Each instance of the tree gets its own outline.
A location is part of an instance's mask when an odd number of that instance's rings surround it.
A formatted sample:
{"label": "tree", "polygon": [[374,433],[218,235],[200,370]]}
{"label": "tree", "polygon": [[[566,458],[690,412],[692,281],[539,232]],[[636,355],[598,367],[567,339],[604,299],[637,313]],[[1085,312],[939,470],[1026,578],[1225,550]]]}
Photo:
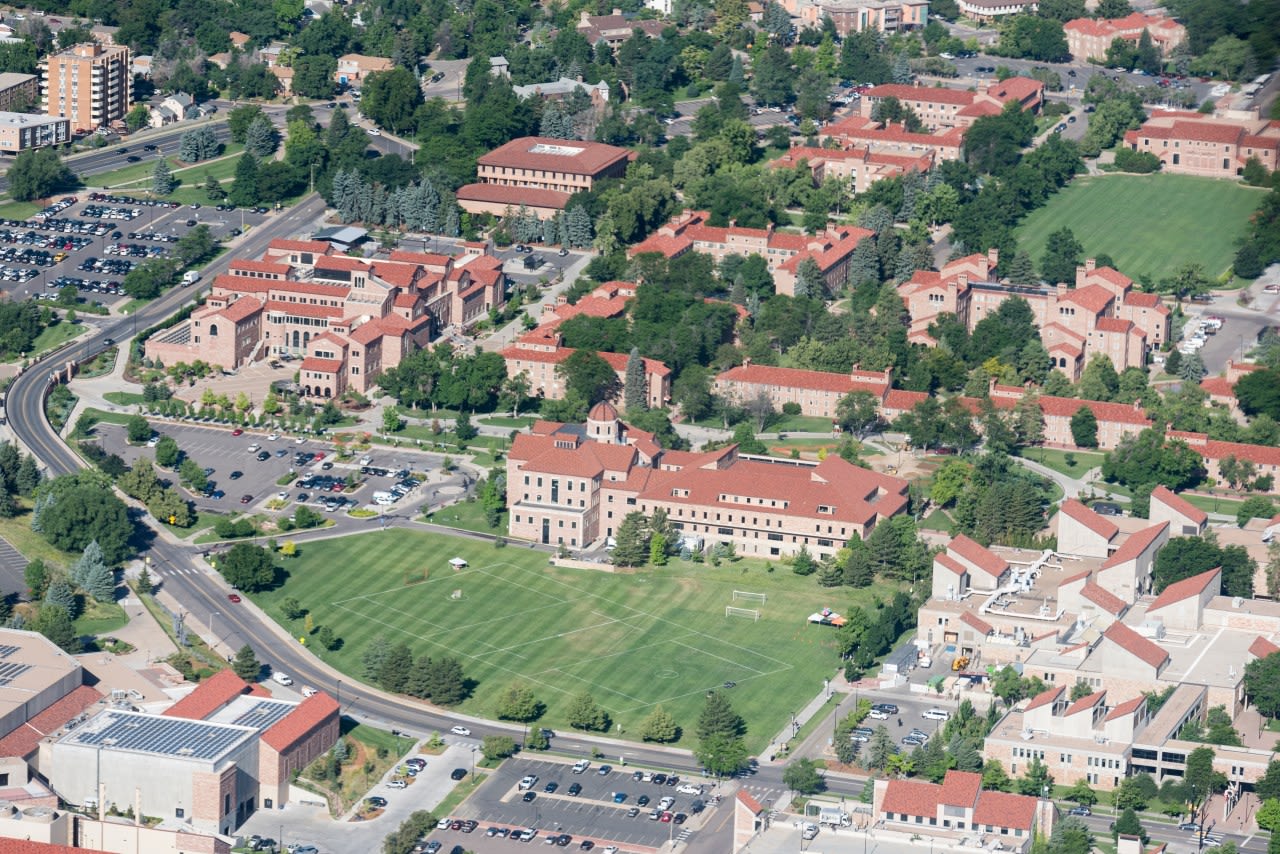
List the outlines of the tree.
{"label": "tree", "polygon": [[266,549],[246,543],[236,543],[220,560],[217,568],[230,585],[237,589],[252,593],[274,584],[276,569],[271,552]]}
{"label": "tree", "polygon": [[41,605],[52,605],[64,609],[73,620],[79,615],[79,603],[72,586],[65,578],[57,577],[52,580],[47,589]]}
{"label": "tree", "polygon": [[227,116],[227,124],[232,142],[241,144],[245,143],[249,126],[258,118],[266,115],[261,107],[254,104],[247,104],[232,109]]}
{"label": "tree", "polygon": [[883,419],[880,413],[877,398],[868,392],[850,392],[837,403],[836,416],[837,422],[842,429],[849,431],[861,439],[883,424]]}
{"label": "tree", "polygon": [[173,192],[177,184],[177,180],[172,173],[166,158],[161,157],[156,160],[152,173],[152,191],[155,196],[166,196]]}
{"label": "tree", "polygon": [[159,440],[154,450],[155,454],[156,464],[166,468],[173,468],[177,463],[179,456],[179,448],[176,440],[169,436],[162,436]]}
{"label": "tree", "polygon": [[1082,406],[1071,416],[1070,425],[1073,441],[1076,446],[1083,448],[1098,448],[1098,426],[1096,416],[1091,408],[1087,406]]}
{"label": "tree", "polygon": [[868,743],[866,764],[869,768],[879,771],[883,771],[891,759],[897,752],[897,748],[886,726],[882,724],[876,727]]}
{"label": "tree", "polygon": [[316,634],[317,640],[324,649],[331,651],[338,647],[340,640],[329,626],[321,626]]}
{"label": "tree", "polygon": [[377,673],[377,681],[380,686],[391,693],[401,693],[405,691],[414,670],[414,658],[411,650],[404,642],[392,646],[387,652]]}
{"label": "tree", "polygon": [[415,112],[423,103],[423,95],[416,76],[406,68],[394,68],[388,71],[373,72],[366,79],[362,88],[361,111],[376,124],[397,133],[413,130]]}
{"label": "tree", "polygon": [[700,740],[695,755],[708,772],[717,776],[731,775],[743,768],[748,758],[747,748],[742,738],[721,734],[717,734]]}
{"label": "tree", "polygon": [[[1270,718],[1280,717],[1280,653],[1273,653],[1262,658],[1256,658],[1245,666],[1243,679],[1245,691],[1257,708],[1260,713]],[[1280,795],[1280,769],[1276,776],[1277,781],[1276,790]]]}
{"label": "tree", "polygon": [[578,349],[556,367],[557,374],[563,379],[567,396],[573,396],[586,402],[588,406],[614,398],[620,389],[620,383],[612,366],[594,351]]}
{"label": "tree", "polygon": [[746,734],[746,725],[744,719],[735,712],[727,698],[721,691],[710,691],[707,696],[704,706],[698,720],[695,732],[700,741],[704,741],[716,735],[722,735],[736,738]]}
{"label": "tree", "polygon": [[136,589],[139,594],[144,595],[152,593],[154,586],[153,581],[150,575],[148,566],[144,564],[140,572],[136,582]]}
{"label": "tree", "polygon": [[624,403],[627,411],[648,409],[645,364],[637,347],[633,347],[630,353],[626,365],[624,386]]}
{"label": "tree", "polygon": [[608,714],[596,704],[595,700],[589,692],[582,692],[571,699],[566,715],[572,728],[588,731],[608,731],[610,724],[610,720]]}
{"label": "tree", "polygon": [[508,736],[491,735],[483,737],[481,745],[481,752],[485,759],[491,761],[497,761],[512,756],[516,750],[515,741]]}
{"label": "tree", "polygon": [[150,425],[144,417],[140,415],[135,415],[130,417],[126,423],[126,430],[128,441],[132,443],[139,444],[143,443],[150,439],[152,431]]}
{"label": "tree", "polygon": [[1044,254],[1041,261],[1040,269],[1044,279],[1051,284],[1060,283],[1074,283],[1077,267],[1082,263],[1084,248],[1076,239],[1070,228],[1064,227],[1048,235]]}
{"label": "tree", "polygon": [[1000,55],[1052,62],[1060,61],[1069,55],[1062,22],[1032,15],[1018,15],[1012,17],[1007,26],[1002,29],[998,45]]}
{"label": "tree", "polygon": [[44,487],[50,497],[39,518],[42,536],[54,546],[68,552],[83,552],[90,542],[97,541],[108,564],[117,564],[132,552],[129,542],[134,530],[124,503],[111,492],[88,480],[80,481],[76,475],[56,479]]}
{"label": "tree", "polygon": [[334,77],[337,65],[336,57],[326,55],[311,55],[297,58],[294,63],[293,91],[301,96],[320,99],[330,98],[335,92]]}
{"label": "tree", "polygon": [[266,158],[275,153],[279,144],[279,136],[273,123],[264,115],[260,115],[247,127],[244,146],[246,151],[258,158]]}
{"label": "tree", "polygon": [[181,161],[190,164],[209,159],[218,155],[222,147],[211,127],[205,125],[184,133],[180,139],[178,156]]}
{"label": "tree", "polygon": [[228,194],[228,200],[233,204],[246,207],[255,205],[259,199],[258,182],[258,166],[256,158],[247,151],[240,156],[237,162],[232,187]]}
{"label": "tree", "polygon": [[41,634],[64,651],[73,654],[79,653],[82,648],[81,638],[75,632],[72,618],[65,607],[48,603],[41,605],[35,619],[30,628]]}
{"label": "tree", "polygon": [[819,773],[819,764],[815,760],[804,758],[789,763],[783,771],[783,782],[790,789],[802,795],[813,795],[825,790],[826,786],[824,776]]}
{"label": "tree", "polygon": [[1252,418],[1265,414],[1273,419],[1280,420],[1280,369],[1269,368],[1251,372],[1240,378],[1235,385],[1235,393],[1242,411]]}
{"label": "tree", "polygon": [[496,709],[496,713],[499,719],[520,721],[526,723],[535,720],[543,714],[544,706],[534,696],[529,686],[523,683],[515,682],[508,686],[499,697]]}
{"label": "tree", "polygon": [[253,649],[246,643],[236,653],[232,663],[232,671],[242,679],[249,682],[256,682],[261,672],[261,665],[256,656]]}
{"label": "tree", "polygon": [[433,661],[429,672],[426,686],[430,696],[435,704],[448,706],[457,704],[467,697],[469,686],[460,662],[453,657],[445,657]]}
{"label": "tree", "polygon": [[1227,784],[1226,776],[1221,772],[1214,770],[1213,765],[1215,754],[1211,747],[1199,747],[1186,756],[1186,771],[1184,779],[1192,794],[1192,803],[1197,805],[1207,799],[1211,794],[1221,791]]}
{"label": "tree", "polygon": [[640,736],[643,741],[650,741],[660,743],[666,743],[677,741],[680,736],[680,728],[676,723],[674,718],[659,704],[642,722],[640,728]]}
{"label": "tree", "polygon": [[1113,838],[1123,835],[1139,837],[1145,845],[1148,838],[1145,830],[1137,817],[1136,813],[1131,807],[1123,810],[1115,822],[1112,830]]}
{"label": "tree", "polygon": [[14,200],[25,201],[47,197],[60,191],[72,188],[77,185],[77,179],[55,149],[49,148],[28,149],[18,154],[8,172],[9,194]]}
{"label": "tree", "polygon": [[30,597],[34,600],[42,600],[52,579],[46,566],[42,560],[36,559],[29,562],[24,571],[24,581],[27,586]]}
{"label": "tree", "polygon": [[1020,793],[1024,795],[1042,797],[1046,791],[1052,790],[1053,784],[1053,778],[1050,774],[1046,765],[1039,758],[1033,758],[1026,768],[1025,775],[1017,781],[1017,787]]}
{"label": "tree", "polygon": [[1066,799],[1085,806],[1092,806],[1098,802],[1098,793],[1092,789],[1087,780],[1082,778],[1075,783],[1072,787],[1065,792],[1064,796]]}
{"label": "tree", "polygon": [[617,528],[615,536],[615,547],[611,555],[613,563],[618,566],[630,567],[643,566],[649,554],[651,532],[648,519],[640,512],[634,511],[627,514]]}

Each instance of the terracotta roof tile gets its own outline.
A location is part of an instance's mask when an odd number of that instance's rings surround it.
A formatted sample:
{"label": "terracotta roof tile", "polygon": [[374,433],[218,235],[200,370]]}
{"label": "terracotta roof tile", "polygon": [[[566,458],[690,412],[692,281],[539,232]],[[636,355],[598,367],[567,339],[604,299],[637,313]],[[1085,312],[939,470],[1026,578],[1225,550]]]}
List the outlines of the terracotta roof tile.
{"label": "terracotta roof tile", "polygon": [[969,611],[966,611],[961,614],[960,620],[978,631],[981,635],[986,636],[994,633],[994,627]]}
{"label": "terracotta roof tile", "polygon": [[238,323],[263,309],[263,302],[255,297],[243,296],[232,302],[226,307],[215,312],[216,315],[221,316],[234,323]]}
{"label": "terracotta roof tile", "polygon": [[1235,398],[1234,388],[1235,384],[1224,377],[1211,377],[1201,381],[1200,386],[1210,397],[1217,397],[1233,399]]}
{"label": "terracotta roof tile", "polygon": [[1059,686],[1046,689],[1032,698],[1030,702],[1024,711],[1030,711],[1054,703],[1065,691],[1065,687]]}
{"label": "terracotta roof tile", "polygon": [[528,207],[565,209],[571,194],[554,190],[514,185],[504,185],[485,183],[474,183],[460,186],[455,197],[461,201],[469,201],[509,205],[514,208],[524,205]]}
{"label": "terracotta roof tile", "polygon": [[239,677],[231,669],[224,669],[198,684],[195,689],[164,712],[164,716],[198,720],[203,720],[239,696],[249,693],[250,689],[249,683]]}
{"label": "terracotta roof tile", "polygon": [[795,388],[837,393],[842,395],[855,391],[864,391],[880,397],[889,389],[888,377],[877,383],[855,381],[849,374],[776,367],[754,364],[735,367],[722,373],[716,378],[717,382],[732,382],[788,388]]}
{"label": "terracotta roof tile", "polygon": [[1061,502],[1061,512],[1110,542],[1120,531],[1116,525],[1084,505],[1074,497]]}
{"label": "terracotta roof tile", "polygon": [[1170,585],[1161,592],[1148,608],[1147,614],[1198,595],[1211,586],[1215,586],[1214,592],[1215,596],[1220,589],[1221,581],[1221,568],[1219,567],[1181,580]]}
{"label": "terracotta roof tile", "polygon": [[884,813],[931,817],[936,816],[941,794],[941,785],[920,781],[896,779],[891,779],[887,785],[881,808]]}
{"label": "terracotta roof tile", "polygon": [[1081,591],[1081,595],[1113,616],[1117,616],[1126,609],[1128,603],[1096,583],[1092,581],[1085,584]]}
{"label": "terracotta roof tile", "polygon": [[303,317],[340,319],[342,315],[342,309],[335,306],[324,306],[299,303],[293,303],[280,300],[267,300],[266,307],[269,312],[278,312],[288,315]]}
{"label": "terracotta roof tile", "polygon": [[765,810],[758,801],[748,792],[740,789],[736,795],[737,800],[750,810],[754,815],[758,815]]}
{"label": "terracotta roof tile", "polygon": [[928,393],[893,389],[886,394],[884,399],[883,408],[890,411],[909,411],[929,397]]}
{"label": "terracotta roof tile", "polygon": [[1187,518],[1199,526],[1209,521],[1207,513],[1184,499],[1161,484],[1152,491],[1151,498],[1169,507],[1175,512]]}
{"label": "terracotta roof tile", "polygon": [[1145,415],[1141,409],[1134,405],[1041,395],[1038,400],[1042,412],[1047,416],[1070,418],[1082,407],[1087,407],[1092,411],[1099,422],[1121,423],[1144,427],[1150,427],[1152,422]]}
{"label": "terracotta roof tile", "polygon": [[260,739],[279,753],[283,753],[300,741],[308,737],[316,730],[332,721],[337,722],[339,707],[337,701],[326,693],[319,692],[305,699],[292,711],[264,732]]}
{"label": "terracotta roof tile", "polygon": [[981,790],[981,775],[973,772],[966,772],[953,769],[946,772],[942,785],[939,801],[943,805],[967,807],[972,807],[977,799]]}
{"label": "terracotta roof tile", "polygon": [[958,577],[963,577],[968,571],[964,566],[944,552],[939,552],[934,557],[934,561],[935,569],[940,567],[950,572]]}
{"label": "terracotta roof tile", "polygon": [[1169,654],[1150,640],[1140,635],[1132,629],[1117,621],[1110,626],[1104,633],[1104,637],[1157,670],[1169,659]]}
{"label": "terracotta roof tile", "polygon": [[693,241],[685,235],[674,236],[655,232],[644,240],[628,249],[628,254],[632,256],[648,253],[658,253],[668,258],[674,258],[693,248]]}
{"label": "terracotta roof tile", "polygon": [[1124,540],[1116,551],[1109,556],[1099,569],[1106,570],[1115,567],[1123,563],[1139,558],[1155,541],[1168,532],[1169,524],[1166,522],[1147,527],[1132,534]]}
{"label": "terracotta roof tile", "polygon": [[301,361],[300,368],[303,371],[310,371],[320,373],[336,374],[341,372],[343,364],[341,360],[333,359],[324,359],[316,357],[307,357]]}
{"label": "terracotta roof tile", "polygon": [[1102,317],[1097,319],[1094,327],[1101,332],[1127,334],[1134,330],[1135,326],[1131,321],[1113,317]]}
{"label": "terracotta roof tile", "polygon": [[269,250],[308,252],[326,256],[331,250],[330,244],[324,241],[277,238],[270,241],[268,245]]}
{"label": "terracotta roof tile", "polygon": [[1280,651],[1280,646],[1268,639],[1258,635],[1249,648],[1248,652],[1258,658],[1262,658]]}
{"label": "terracotta roof tile", "polygon": [[4,838],[3,851],[7,854],[110,854],[101,849],[95,849],[14,838]]}
{"label": "terracotta roof tile", "polygon": [[1111,709],[1104,720],[1108,721],[1119,718],[1133,713],[1146,701],[1146,697],[1140,694],[1139,696],[1118,705]]}
{"label": "terracotta roof tile", "polygon": [[233,272],[239,270],[251,272],[275,274],[286,277],[292,270],[292,266],[287,263],[246,259],[235,259],[228,266],[229,270]]}
{"label": "terracotta roof tile", "polygon": [[984,791],[979,798],[973,817],[973,825],[986,825],[1029,831],[1033,828],[1038,800],[1034,797],[994,791]]}
{"label": "terracotta roof tile", "polygon": [[1095,314],[1101,313],[1116,298],[1113,293],[1100,285],[1089,285],[1083,288],[1069,290],[1064,298],[1064,301],[1076,304]]}
{"label": "terracotta roof tile", "polygon": [[952,551],[976,566],[987,574],[997,579],[1010,569],[1008,562],[996,555],[988,549],[963,534],[958,534],[948,545],[948,551]]}
{"label": "terracotta roof tile", "polygon": [[46,736],[57,731],[70,720],[103,699],[103,695],[91,687],[82,684],[0,739],[0,757],[12,757],[25,758],[36,751],[41,740]]}
{"label": "terracotta roof tile", "polygon": [[1064,712],[1064,716],[1070,716],[1092,708],[1102,702],[1105,696],[1105,691],[1096,691],[1071,703]]}
{"label": "terracotta roof tile", "polygon": [[[633,154],[627,149],[600,143],[537,137],[524,137],[515,139],[477,158],[477,164],[481,166],[511,167],[592,176],[631,158]],[[561,150],[574,153],[560,154]]]}
{"label": "terracotta roof tile", "polygon": [[894,97],[901,101],[945,104],[963,106],[975,102],[976,93],[963,90],[900,84],[884,84],[873,87],[864,94],[866,98],[881,98]]}

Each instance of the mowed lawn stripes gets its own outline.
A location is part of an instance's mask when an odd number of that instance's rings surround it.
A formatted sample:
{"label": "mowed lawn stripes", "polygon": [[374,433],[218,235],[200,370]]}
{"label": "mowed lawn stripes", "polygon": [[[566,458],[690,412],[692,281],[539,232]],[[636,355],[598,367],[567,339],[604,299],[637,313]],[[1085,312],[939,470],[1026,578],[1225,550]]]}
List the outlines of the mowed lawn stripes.
{"label": "mowed lawn stripes", "polygon": [[1069,227],[1089,258],[1104,253],[1113,257],[1120,271],[1136,281],[1160,281],[1171,277],[1185,263],[1200,263],[1209,277],[1215,279],[1231,267],[1239,238],[1245,233],[1250,216],[1261,202],[1266,191],[1225,180],[1179,175],[1109,175],[1080,177],[1049,199],[1046,205],[1028,215],[1016,231],[1018,249],[1027,251],[1038,266],[1041,262],[1049,233]]}
{"label": "mowed lawn stripes", "polygon": [[[550,567],[545,553],[423,532],[394,530],[305,544],[296,558],[283,562],[289,578],[281,588],[254,597],[268,612],[297,635],[304,622],[283,620],[279,603],[291,596],[310,612],[314,627],[329,626],[343,642],[336,652],[311,648],[333,665],[360,679],[362,650],[378,635],[410,645],[416,655],[455,656],[478,686],[462,710],[493,717],[497,695],[513,680],[526,681],[547,706],[546,725],[566,727],[565,710],[573,696],[587,690],[625,732],[634,730],[655,705],[662,704],[688,732],[696,720],[707,691],[733,681],[733,704],[749,721],[752,748],[759,750],[816,691],[837,665],[834,631],[809,625],[804,619],[834,595],[780,564],[769,574],[759,562],[742,561],[717,567],[674,561],[667,567],[618,574]],[[839,593],[839,603],[866,604],[887,587]],[[761,620],[725,616],[726,604],[759,609]],[[768,593],[768,602],[732,601],[733,589]],[[448,563],[455,555],[469,562],[466,570],[454,571]]]}

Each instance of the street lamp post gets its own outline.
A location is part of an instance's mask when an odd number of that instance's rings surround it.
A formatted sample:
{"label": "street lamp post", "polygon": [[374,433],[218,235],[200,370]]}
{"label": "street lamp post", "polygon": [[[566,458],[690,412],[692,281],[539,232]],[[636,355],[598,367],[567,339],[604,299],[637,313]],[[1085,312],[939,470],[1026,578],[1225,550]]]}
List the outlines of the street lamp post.
{"label": "street lamp post", "polygon": [[471,753],[471,775],[473,784],[475,780],[475,766],[477,747],[473,744],[470,749]]}

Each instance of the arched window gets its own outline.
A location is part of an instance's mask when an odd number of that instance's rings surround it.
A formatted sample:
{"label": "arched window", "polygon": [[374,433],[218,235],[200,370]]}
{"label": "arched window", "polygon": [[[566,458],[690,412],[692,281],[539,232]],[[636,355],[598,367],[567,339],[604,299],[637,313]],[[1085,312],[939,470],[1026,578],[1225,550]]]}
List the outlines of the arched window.
{"label": "arched window", "polygon": [[208,328],[208,334],[210,337],[214,337],[218,335],[218,329],[216,324],[211,323]]}

